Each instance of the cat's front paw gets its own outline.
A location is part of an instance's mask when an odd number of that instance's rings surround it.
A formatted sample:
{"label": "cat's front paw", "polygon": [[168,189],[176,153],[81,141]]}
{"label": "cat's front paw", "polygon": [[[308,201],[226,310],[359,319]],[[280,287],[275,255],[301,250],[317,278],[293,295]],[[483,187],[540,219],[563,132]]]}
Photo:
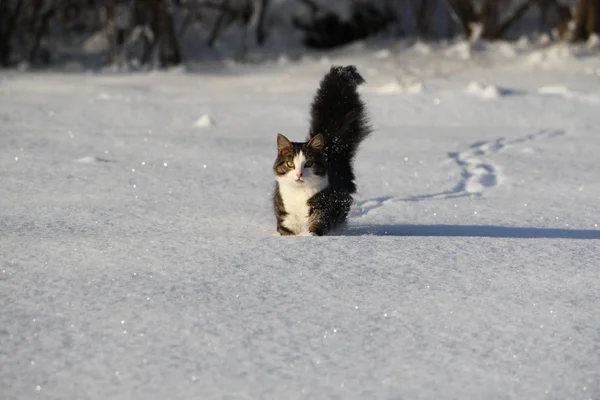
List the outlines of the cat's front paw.
{"label": "cat's front paw", "polygon": [[315,232],[311,232],[305,231],[307,232],[302,232],[297,235],[298,236],[319,236],[314,233]]}

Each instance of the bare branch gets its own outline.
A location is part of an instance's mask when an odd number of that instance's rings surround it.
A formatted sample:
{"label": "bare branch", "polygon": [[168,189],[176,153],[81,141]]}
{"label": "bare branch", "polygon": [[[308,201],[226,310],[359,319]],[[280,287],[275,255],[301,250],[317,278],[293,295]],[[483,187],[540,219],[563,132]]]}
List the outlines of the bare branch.
{"label": "bare branch", "polygon": [[[220,9],[221,11],[215,23],[207,41],[207,45],[212,48],[222,28],[226,18],[230,12],[228,5],[228,0],[224,0],[223,5],[224,7]],[[235,13],[235,11],[232,12]]]}
{"label": "bare branch", "polygon": [[266,38],[266,27],[265,29],[266,12],[269,5],[269,0],[261,0],[259,13],[257,26],[256,31],[256,35],[257,43],[261,45],[263,44]]}
{"label": "bare branch", "polygon": [[50,19],[54,14],[56,10],[55,6],[53,5],[43,11],[40,17],[38,25],[36,30],[33,44],[30,50],[29,57],[29,62],[33,63],[37,54],[40,44],[42,38],[47,30]]}
{"label": "bare branch", "polygon": [[24,1],[22,0],[18,0],[18,1],[10,16],[8,18],[8,23],[7,27],[5,31],[0,31],[0,63],[5,66],[8,65],[11,51],[11,45],[10,43],[17,19],[21,11]]}
{"label": "bare branch", "polygon": [[535,4],[535,0],[525,0],[514,12],[511,16],[506,19],[500,26],[494,36],[497,39],[501,38],[515,22],[522,18],[529,9],[529,8]]}
{"label": "bare branch", "polygon": [[429,23],[428,25],[427,17],[431,3],[430,0],[421,0],[421,4],[418,12],[417,21],[417,25],[418,29],[422,36],[427,36],[429,29]]}
{"label": "bare branch", "polygon": [[470,23],[474,21],[467,21],[464,17],[462,12],[459,16],[459,11],[454,7],[450,0],[443,0],[450,15],[457,25],[461,27],[466,38],[470,38],[471,34],[471,30]]}

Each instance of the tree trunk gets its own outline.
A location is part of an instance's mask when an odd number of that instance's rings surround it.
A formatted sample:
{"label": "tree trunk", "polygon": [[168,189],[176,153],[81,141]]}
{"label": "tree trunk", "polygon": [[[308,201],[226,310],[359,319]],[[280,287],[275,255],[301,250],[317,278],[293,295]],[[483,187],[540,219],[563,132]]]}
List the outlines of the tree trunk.
{"label": "tree trunk", "polygon": [[600,33],[600,0],[578,0],[574,21],[575,23],[575,28],[573,32],[572,41],[576,42],[587,40],[592,33]]}
{"label": "tree trunk", "polygon": [[[529,9],[533,4],[533,0],[527,0],[521,4],[519,8],[516,9],[514,13],[503,22],[498,28],[496,32],[495,39],[499,39],[503,37],[503,36],[514,23],[522,18]],[[545,8],[542,8],[542,18],[546,19],[544,13]],[[541,23],[542,27],[539,29],[543,29],[544,23]]]}
{"label": "tree trunk", "polygon": [[472,37],[472,24],[479,22],[479,18],[473,4],[471,0],[458,0],[457,7],[457,13],[464,31],[468,39]]}
{"label": "tree trunk", "polygon": [[179,46],[175,32],[172,14],[169,9],[167,0],[146,0],[142,2],[145,7],[153,37],[152,42],[142,60],[147,61],[152,50],[156,48],[158,52],[158,60],[161,67],[167,67],[181,64],[181,56]]}
{"label": "tree trunk", "polygon": [[159,0],[159,23],[160,27],[159,34],[159,45],[158,49],[159,53],[159,59],[161,66],[165,67],[177,65],[181,64],[181,55],[175,32],[173,20],[173,16],[169,8],[166,0]]}
{"label": "tree trunk", "polygon": [[483,25],[482,37],[486,39],[496,39],[497,34],[498,30],[499,20],[499,15],[498,4],[497,0],[486,0],[483,6],[481,14],[481,21]]}
{"label": "tree trunk", "polygon": [[231,18],[229,9],[229,5],[228,0],[223,0],[223,7],[220,11],[220,13],[215,22],[208,39],[207,40],[207,47],[213,47],[219,35],[225,24],[226,20]]}
{"label": "tree trunk", "polygon": [[48,29],[49,22],[55,12],[55,6],[51,5],[48,9],[44,10],[44,12],[39,16],[39,20],[36,29],[33,43],[29,53],[29,61],[32,65],[35,62],[36,56],[38,52],[42,38],[46,33]]}
{"label": "tree trunk", "polygon": [[555,6],[557,18],[557,27],[560,40],[568,40],[569,30],[569,25],[572,20],[572,14],[570,8],[567,6],[557,3]]}
{"label": "tree trunk", "polygon": [[422,0],[418,11],[417,20],[417,25],[419,33],[423,37],[429,37],[429,24],[428,17],[431,4],[431,0]]}
{"label": "tree trunk", "polygon": [[588,13],[587,24],[587,29],[589,35],[596,33],[600,33],[600,0],[590,0],[590,8]]}
{"label": "tree trunk", "polygon": [[266,24],[266,15],[267,9],[269,5],[269,0],[261,0],[260,4],[259,15],[257,24],[256,33],[257,43],[260,45],[264,44],[267,36],[265,22]]}
{"label": "tree trunk", "polygon": [[1,4],[2,6],[2,11],[5,12],[10,13],[7,18],[7,25],[5,29],[1,24],[0,27],[0,64],[4,66],[8,66],[10,62],[10,57],[12,50],[11,45],[11,41],[14,30],[16,23],[16,21],[19,16],[21,9],[23,5],[23,0],[18,0],[18,1],[14,9],[10,12],[9,6],[5,4]]}

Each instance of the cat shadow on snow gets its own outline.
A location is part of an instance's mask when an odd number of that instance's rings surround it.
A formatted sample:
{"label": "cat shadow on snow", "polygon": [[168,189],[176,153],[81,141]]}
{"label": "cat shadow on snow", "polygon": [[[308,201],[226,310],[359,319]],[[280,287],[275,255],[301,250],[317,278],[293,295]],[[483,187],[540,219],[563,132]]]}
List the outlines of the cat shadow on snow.
{"label": "cat shadow on snow", "polygon": [[460,225],[438,224],[428,225],[406,224],[370,225],[355,225],[350,223],[330,236],[399,236],[411,237],[415,236],[446,237],[473,237],[506,238],[539,239],[543,238],[554,239],[600,239],[600,230],[523,227],[516,227],[485,225]]}

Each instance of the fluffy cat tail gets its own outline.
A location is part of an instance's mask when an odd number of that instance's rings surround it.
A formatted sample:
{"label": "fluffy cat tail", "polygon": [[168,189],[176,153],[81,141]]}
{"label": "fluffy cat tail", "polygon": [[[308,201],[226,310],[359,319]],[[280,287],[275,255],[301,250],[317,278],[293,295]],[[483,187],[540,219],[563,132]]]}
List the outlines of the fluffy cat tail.
{"label": "fluffy cat tail", "polygon": [[324,138],[324,150],[328,165],[329,180],[331,185],[352,193],[356,192],[352,163],[360,144],[371,132],[364,104],[358,95],[357,86],[365,82],[355,66],[333,66],[321,81],[311,107],[311,124],[309,138],[321,133]]}

